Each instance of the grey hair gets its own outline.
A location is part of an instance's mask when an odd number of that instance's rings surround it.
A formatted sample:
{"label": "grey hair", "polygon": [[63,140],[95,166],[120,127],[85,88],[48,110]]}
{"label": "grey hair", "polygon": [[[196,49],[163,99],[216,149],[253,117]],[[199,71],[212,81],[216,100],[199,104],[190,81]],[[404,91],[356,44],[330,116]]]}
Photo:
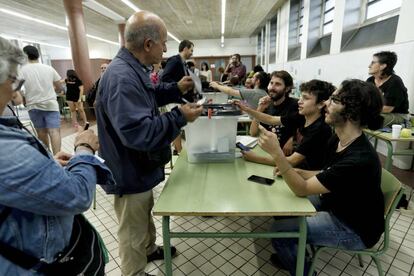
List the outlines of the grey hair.
{"label": "grey hair", "polygon": [[125,31],[125,38],[126,42],[129,46],[130,47],[135,50],[140,50],[144,48],[144,43],[145,39],[150,39],[156,42],[159,42],[161,38],[160,33],[160,28],[156,24],[152,24],[150,23],[145,25],[137,27],[135,24],[127,24]]}
{"label": "grey hair", "polygon": [[14,64],[15,65],[20,65],[26,62],[26,57],[22,50],[15,46],[7,40],[2,37],[0,37],[0,84],[4,83],[7,79]]}

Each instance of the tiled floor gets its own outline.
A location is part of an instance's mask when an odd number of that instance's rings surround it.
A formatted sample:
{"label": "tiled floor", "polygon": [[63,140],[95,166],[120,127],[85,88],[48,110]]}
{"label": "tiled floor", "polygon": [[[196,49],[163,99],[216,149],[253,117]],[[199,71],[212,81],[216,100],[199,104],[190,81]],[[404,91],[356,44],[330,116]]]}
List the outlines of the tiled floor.
{"label": "tiled floor", "polygon": [[[268,239],[173,239],[172,244],[176,246],[179,253],[173,260],[174,275],[280,275],[289,275],[284,271],[273,267],[268,261],[272,248]],[[402,212],[398,211],[393,214],[391,222],[391,235],[390,248],[382,258],[382,264],[386,275],[404,276],[409,275],[414,275],[414,211]],[[96,210],[90,209],[84,214],[101,234],[109,251],[110,260],[106,267],[107,275],[112,276],[121,275],[119,265],[117,233],[117,222],[112,205],[112,197],[105,194],[101,188],[97,186],[97,203]],[[196,217],[172,217],[171,226],[173,230],[211,231],[215,230],[234,231],[263,231],[268,229],[272,219],[248,217],[233,218],[217,217],[210,218]],[[342,275],[377,275],[377,270],[372,261],[365,257],[365,268],[359,268],[358,259],[346,253],[324,253],[316,265],[319,275],[329,276]],[[163,275],[164,265],[162,260],[147,264],[146,272],[156,275]],[[162,244],[161,217],[154,217],[157,230],[157,243]],[[63,148],[69,152],[72,150],[74,135],[63,138]],[[156,201],[165,183],[162,183],[154,189],[154,196]],[[406,194],[411,197],[410,205],[414,208],[413,190],[406,186]]]}

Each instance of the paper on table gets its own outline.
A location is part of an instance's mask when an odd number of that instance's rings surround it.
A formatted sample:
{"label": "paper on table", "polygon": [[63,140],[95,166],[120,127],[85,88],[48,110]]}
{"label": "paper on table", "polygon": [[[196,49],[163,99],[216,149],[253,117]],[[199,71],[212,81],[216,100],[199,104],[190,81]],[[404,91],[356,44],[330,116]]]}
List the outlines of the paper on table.
{"label": "paper on table", "polygon": [[253,147],[257,145],[258,138],[257,137],[247,136],[242,136],[238,135],[236,138],[236,143],[239,142],[246,146]]}

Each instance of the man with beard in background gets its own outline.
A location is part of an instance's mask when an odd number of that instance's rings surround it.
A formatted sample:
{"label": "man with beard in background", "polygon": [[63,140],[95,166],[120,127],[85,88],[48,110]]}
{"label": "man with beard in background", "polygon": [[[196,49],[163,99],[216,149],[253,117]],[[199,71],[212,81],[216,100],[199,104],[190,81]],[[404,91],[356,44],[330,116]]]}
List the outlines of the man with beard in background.
{"label": "man with beard in background", "polygon": [[[293,87],[293,78],[288,72],[281,70],[283,71],[275,71],[271,73],[271,80],[268,86],[268,95],[260,99],[257,111],[265,113],[274,116],[292,116],[298,113],[298,100],[290,97],[289,94]],[[296,128],[291,128],[281,125],[267,125],[261,123],[266,129],[276,134],[280,145],[285,155],[288,156],[292,154],[293,150],[293,138],[296,132]],[[257,136],[259,132],[258,128],[259,122],[254,119],[253,120],[250,127],[250,136]]]}

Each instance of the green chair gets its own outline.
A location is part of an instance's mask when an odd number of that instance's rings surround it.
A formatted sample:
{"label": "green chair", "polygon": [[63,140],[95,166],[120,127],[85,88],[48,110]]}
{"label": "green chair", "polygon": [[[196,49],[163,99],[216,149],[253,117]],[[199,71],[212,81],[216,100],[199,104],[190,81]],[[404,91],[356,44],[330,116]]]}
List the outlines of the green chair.
{"label": "green chair", "polygon": [[317,247],[312,262],[308,275],[313,275],[315,267],[315,263],[318,258],[320,253],[324,250],[330,249],[333,250],[338,250],[352,254],[357,254],[359,259],[360,266],[363,266],[361,255],[366,255],[371,256],[377,267],[378,271],[378,275],[383,276],[384,274],[381,266],[381,262],[379,256],[385,253],[388,248],[389,244],[389,222],[392,215],[399,201],[403,194],[403,189],[401,184],[398,179],[385,169],[382,169],[381,189],[384,195],[385,209],[384,211],[385,221],[384,242],[377,248],[371,248],[363,250],[352,250],[340,249],[332,247]]}

